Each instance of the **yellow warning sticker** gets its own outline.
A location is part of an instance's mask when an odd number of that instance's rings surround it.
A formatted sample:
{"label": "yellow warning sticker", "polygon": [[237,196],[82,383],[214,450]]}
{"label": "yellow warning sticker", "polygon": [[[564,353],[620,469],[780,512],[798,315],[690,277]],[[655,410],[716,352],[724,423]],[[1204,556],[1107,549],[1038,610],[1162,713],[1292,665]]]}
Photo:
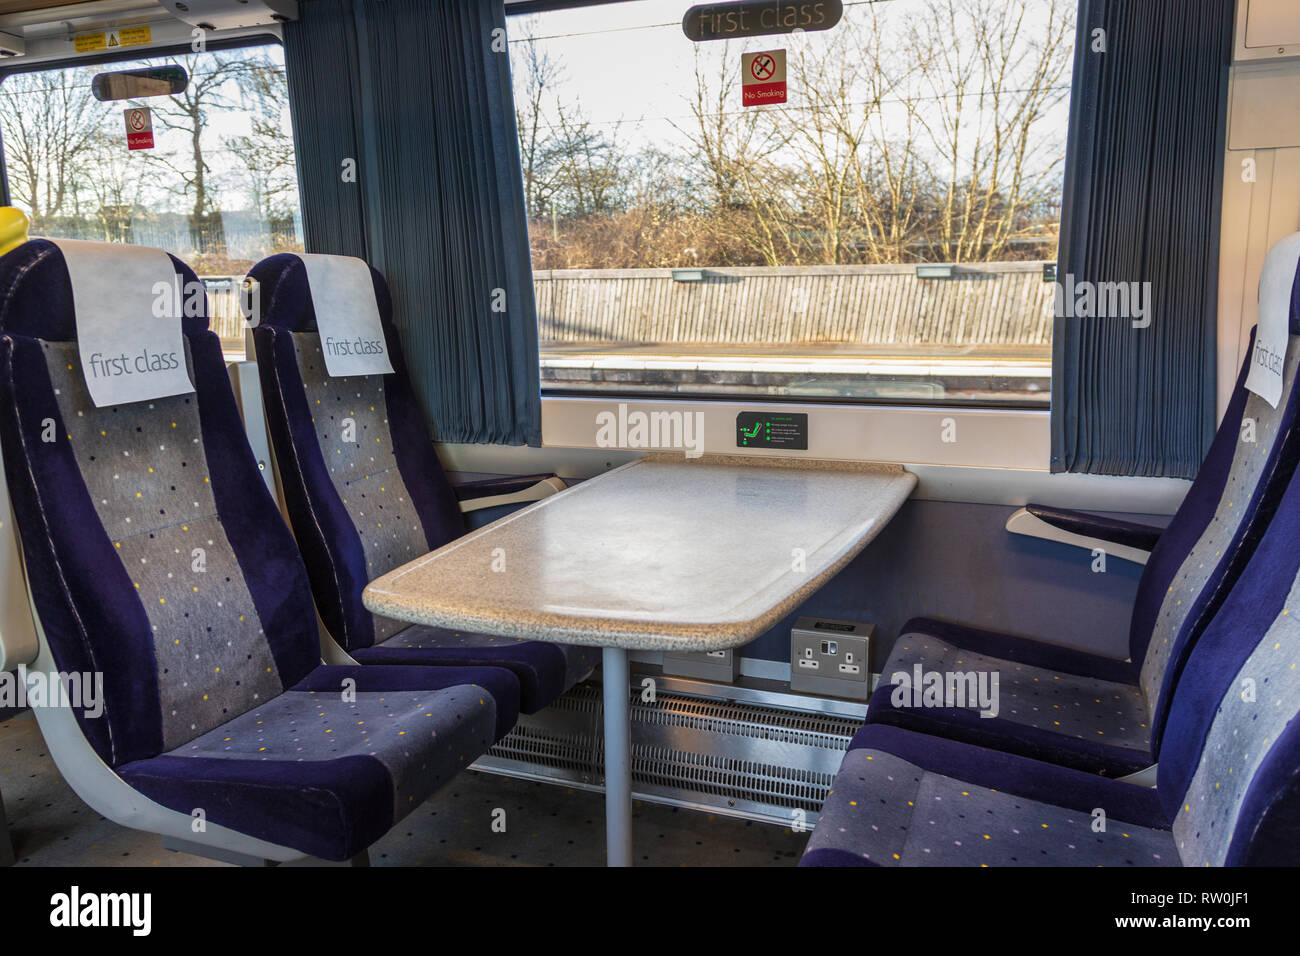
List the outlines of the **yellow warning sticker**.
{"label": "yellow warning sticker", "polygon": [[147,44],[151,42],[151,28],[147,26],[139,26],[103,32],[82,34],[74,36],[74,48],[77,53],[97,52]]}

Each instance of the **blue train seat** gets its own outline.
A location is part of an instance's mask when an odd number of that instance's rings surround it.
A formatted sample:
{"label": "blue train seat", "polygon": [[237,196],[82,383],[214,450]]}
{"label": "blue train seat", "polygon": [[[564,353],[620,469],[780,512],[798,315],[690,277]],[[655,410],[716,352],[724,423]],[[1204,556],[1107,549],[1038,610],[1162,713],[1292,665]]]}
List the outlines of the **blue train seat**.
{"label": "blue train seat", "polygon": [[[453,489],[439,462],[406,371],[386,282],[376,270],[369,269],[373,290],[394,373],[385,375],[330,377],[326,370],[307,268],[299,255],[279,254],[261,262],[249,273],[257,286],[261,314],[253,334],[271,438],[289,518],[307,566],[320,615],[330,636],[354,660],[362,664],[491,665],[509,668],[520,680],[524,713],[539,711],[592,671],[599,656],[595,649],[413,625],[373,615],[362,604],[361,593],[371,580],[452,541],[467,531],[459,499],[513,491],[520,483],[500,480]],[[338,426],[351,418],[351,438]]]}
{"label": "blue train seat", "polygon": [[[69,254],[111,282],[123,260],[141,249],[85,243],[80,250],[33,239],[0,259],[0,440],[39,639],[33,671],[102,677],[102,699],[33,707],[51,754],[72,788],[97,811],[119,823],[217,851],[281,861],[309,855],[330,860],[352,859],[508,731],[517,719],[518,681],[502,669],[323,666],[307,572],[248,446],[217,336],[207,329],[206,306],[178,320],[192,393],[97,408],[90,397],[79,357],[75,281]],[[146,251],[161,288],[202,289],[190,268],[159,250]],[[123,301],[130,290],[99,289],[103,302]]]}
{"label": "blue train seat", "polygon": [[1300,865],[1300,643],[1300,479],[1293,479],[1251,561],[1188,657],[1169,699],[1166,729],[1157,745],[1158,769],[1154,788],[885,724],[867,724],[851,742],[801,865]]}
{"label": "blue train seat", "polygon": [[[1206,459],[1178,511],[1155,544],[1140,581],[1131,620],[1128,659],[1122,661],[1009,634],[925,618],[908,620],[882,669],[882,682],[871,698],[867,720],[943,736],[1109,776],[1124,776],[1152,765],[1168,710],[1169,699],[1187,656],[1251,556],[1300,457],[1296,369],[1300,354],[1300,281],[1293,287],[1283,393],[1276,409],[1244,387],[1254,349],[1254,332],[1228,407]],[[894,681],[895,674],[914,675],[920,673],[984,673],[997,675],[999,704],[996,716],[984,716],[973,706],[916,706],[915,680]],[[1284,266],[1295,272],[1294,257]]]}

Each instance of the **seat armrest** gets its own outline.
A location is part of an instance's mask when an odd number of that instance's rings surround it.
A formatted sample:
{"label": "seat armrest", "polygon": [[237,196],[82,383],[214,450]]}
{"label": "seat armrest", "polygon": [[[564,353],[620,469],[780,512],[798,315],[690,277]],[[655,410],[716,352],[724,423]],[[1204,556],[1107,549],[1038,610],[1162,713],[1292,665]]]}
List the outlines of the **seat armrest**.
{"label": "seat armrest", "polygon": [[1055,508],[1031,503],[1025,509],[1034,516],[1063,531],[1099,539],[1149,552],[1153,550],[1163,532],[1163,528],[1125,520],[1106,517],[1076,510]]}
{"label": "seat armrest", "polygon": [[461,513],[466,513],[502,505],[535,502],[563,490],[568,486],[555,474],[535,474],[522,476],[510,476],[478,480],[453,486],[459,500]]}
{"label": "seat armrest", "polygon": [[1067,509],[1055,508],[1031,503],[1016,511],[1007,521],[1006,528],[1009,532],[1058,542],[1089,550],[1103,550],[1109,555],[1144,565],[1163,532],[1159,527]]}
{"label": "seat armrest", "polygon": [[527,475],[494,477],[465,482],[453,486],[456,496],[462,501],[491,496],[517,493],[545,480],[558,477],[551,473],[540,473]]}

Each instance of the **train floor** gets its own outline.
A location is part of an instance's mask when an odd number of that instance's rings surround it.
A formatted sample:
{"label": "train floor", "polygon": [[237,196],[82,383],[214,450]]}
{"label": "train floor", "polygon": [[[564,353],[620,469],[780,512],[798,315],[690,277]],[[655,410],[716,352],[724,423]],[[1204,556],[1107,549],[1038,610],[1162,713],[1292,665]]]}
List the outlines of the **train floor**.
{"label": "train floor", "polygon": [[[603,795],[467,770],[441,790],[370,849],[372,866],[601,866],[604,855]],[[113,824],[88,807],[67,787],[49,756],[32,713],[24,712],[0,722],[0,785],[18,866],[196,866],[225,864],[163,848],[161,838]],[[634,858],[639,866],[764,866],[796,864],[809,835],[781,827],[648,803],[634,806]]]}

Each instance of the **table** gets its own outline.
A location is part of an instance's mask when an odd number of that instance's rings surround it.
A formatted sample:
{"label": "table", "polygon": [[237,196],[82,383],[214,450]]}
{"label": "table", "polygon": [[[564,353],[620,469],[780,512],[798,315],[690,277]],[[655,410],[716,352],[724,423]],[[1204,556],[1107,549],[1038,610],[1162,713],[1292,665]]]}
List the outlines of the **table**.
{"label": "table", "polygon": [[363,592],[364,605],[374,613],[404,621],[530,639],[601,647],[603,668],[607,854],[609,865],[631,864],[631,791],[628,652],[634,650],[705,651],[740,647],[774,626],[858,554],[895,514],[915,486],[916,477],[895,465],[749,456],[708,456],[690,460],[679,454],[655,453],[526,507],[374,580]]}

